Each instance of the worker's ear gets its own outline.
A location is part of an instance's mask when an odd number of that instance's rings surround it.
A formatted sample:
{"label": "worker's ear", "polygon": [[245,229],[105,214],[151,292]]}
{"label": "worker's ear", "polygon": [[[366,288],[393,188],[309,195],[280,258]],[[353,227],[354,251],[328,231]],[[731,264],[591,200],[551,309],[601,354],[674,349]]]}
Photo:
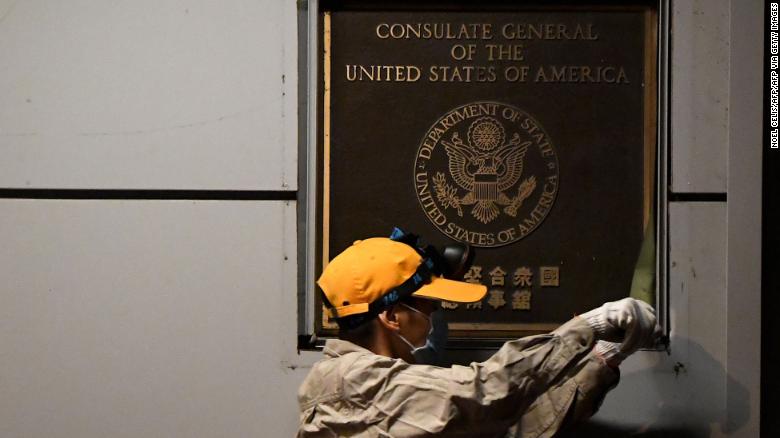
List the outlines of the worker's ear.
{"label": "worker's ear", "polygon": [[397,315],[395,311],[395,306],[390,306],[390,307],[378,314],[377,318],[380,324],[387,329],[393,331],[400,331],[400,325],[398,321]]}

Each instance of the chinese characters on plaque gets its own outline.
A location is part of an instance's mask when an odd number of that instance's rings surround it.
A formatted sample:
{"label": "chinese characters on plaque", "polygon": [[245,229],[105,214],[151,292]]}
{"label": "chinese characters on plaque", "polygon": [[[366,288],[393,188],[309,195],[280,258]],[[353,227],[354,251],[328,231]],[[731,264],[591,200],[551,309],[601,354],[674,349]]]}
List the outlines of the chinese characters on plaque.
{"label": "chinese characters on plaque", "polygon": [[[508,272],[501,266],[496,266],[489,270],[482,266],[475,265],[465,274],[463,280],[470,283],[487,285],[490,290],[483,300],[478,302],[465,304],[465,310],[486,311],[489,307],[496,311],[509,305],[512,311],[526,311],[531,310],[533,289],[535,284],[534,277],[539,280],[535,283],[540,287],[559,287],[560,270],[558,266],[541,266],[535,270],[527,266],[519,266]],[[459,308],[460,304],[444,301],[441,305],[443,309],[453,310]],[[488,274],[483,274],[486,270]]]}

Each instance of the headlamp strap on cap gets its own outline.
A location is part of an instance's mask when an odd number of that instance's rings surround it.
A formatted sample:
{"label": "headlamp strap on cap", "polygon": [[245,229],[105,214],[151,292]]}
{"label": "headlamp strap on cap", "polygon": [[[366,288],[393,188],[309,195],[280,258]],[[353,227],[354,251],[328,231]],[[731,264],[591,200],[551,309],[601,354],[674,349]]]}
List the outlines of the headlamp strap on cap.
{"label": "headlamp strap on cap", "polygon": [[373,310],[379,312],[383,309],[392,305],[396,304],[404,298],[410,296],[428,282],[433,274],[433,263],[430,259],[426,259],[418,267],[414,274],[402,283],[385,294],[379,299],[369,305],[369,312]]}
{"label": "headlamp strap on cap", "polygon": [[412,247],[420,253],[419,242],[419,236],[407,232],[403,230],[398,227],[394,227],[389,238],[394,241],[404,243]]}
{"label": "headlamp strap on cap", "polygon": [[423,258],[424,262],[429,263],[433,274],[441,276],[446,272],[446,262],[433,245],[425,245],[421,238],[415,234],[407,232],[395,226],[390,236],[391,240],[397,241],[406,244],[411,247]]}

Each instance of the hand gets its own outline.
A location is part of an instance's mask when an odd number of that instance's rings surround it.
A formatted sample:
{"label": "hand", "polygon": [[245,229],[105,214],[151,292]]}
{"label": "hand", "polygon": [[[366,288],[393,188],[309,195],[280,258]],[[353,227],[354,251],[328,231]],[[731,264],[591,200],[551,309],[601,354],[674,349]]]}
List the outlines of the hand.
{"label": "hand", "polygon": [[597,339],[614,342],[623,342],[619,350],[623,355],[627,356],[639,349],[653,346],[661,334],[661,330],[656,321],[655,310],[648,303],[631,298],[627,298],[614,302],[609,302],[580,316],[593,329]]}

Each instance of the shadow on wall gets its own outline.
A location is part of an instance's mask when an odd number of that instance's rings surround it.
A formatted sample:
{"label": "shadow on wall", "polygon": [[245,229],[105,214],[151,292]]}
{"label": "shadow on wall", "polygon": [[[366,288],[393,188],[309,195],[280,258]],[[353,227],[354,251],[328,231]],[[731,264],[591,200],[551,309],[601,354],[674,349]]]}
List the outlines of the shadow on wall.
{"label": "shadow on wall", "polygon": [[[592,420],[561,436],[582,438],[595,437],[686,437],[694,438],[716,436],[734,431],[746,423],[749,417],[750,409],[747,390],[727,375],[723,366],[697,343],[685,338],[675,337],[672,341],[672,354],[657,352],[639,352],[623,365],[620,384],[607,397],[600,411]],[[466,364],[472,361],[482,361],[491,355],[487,351],[451,351],[446,358],[453,363]],[[726,424],[725,397],[727,384],[739,410],[731,413],[732,424]]]}

